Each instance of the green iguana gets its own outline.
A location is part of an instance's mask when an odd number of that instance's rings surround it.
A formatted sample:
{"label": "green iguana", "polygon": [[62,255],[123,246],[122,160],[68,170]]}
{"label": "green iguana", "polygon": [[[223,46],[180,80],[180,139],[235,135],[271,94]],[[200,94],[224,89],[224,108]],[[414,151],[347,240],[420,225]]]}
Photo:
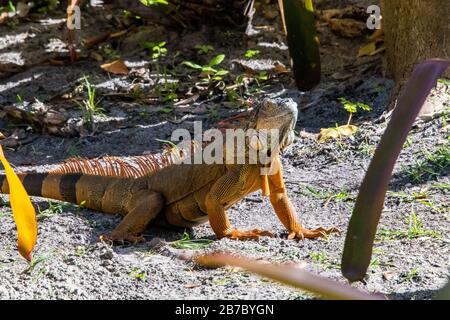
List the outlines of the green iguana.
{"label": "green iguana", "polygon": [[[262,189],[263,195],[270,196],[270,201],[279,219],[289,232],[288,239],[316,238],[337,231],[335,228],[310,230],[303,228],[297,218],[296,212],[287,195],[282,176],[282,167],[279,155],[282,150],[292,143],[297,116],[296,103],[290,99],[266,99],[253,110],[245,128],[257,130],[266,129],[275,129],[279,131],[278,142],[279,148],[271,156],[270,166],[273,170],[271,175],[261,174],[261,170],[265,165],[260,163],[252,164],[249,160],[242,164],[233,163],[197,164],[178,163],[174,159],[182,157],[182,151],[175,150],[156,155],[133,157],[134,166],[120,158],[113,157],[89,160],[77,159],[68,160],[57,169],[46,173],[23,173],[18,175],[30,195],[59,200],[82,205],[88,208],[106,213],[119,214],[123,215],[123,220],[105,239],[135,243],[143,241],[142,233],[151,221],[161,221],[173,226],[191,227],[208,221],[218,239],[225,237],[236,239],[257,239],[261,236],[272,236],[271,232],[258,229],[244,231],[233,228],[228,221],[227,209],[250,193]],[[8,193],[8,184],[4,175],[0,175],[0,185],[2,193]],[[252,143],[246,140],[246,149]]]}

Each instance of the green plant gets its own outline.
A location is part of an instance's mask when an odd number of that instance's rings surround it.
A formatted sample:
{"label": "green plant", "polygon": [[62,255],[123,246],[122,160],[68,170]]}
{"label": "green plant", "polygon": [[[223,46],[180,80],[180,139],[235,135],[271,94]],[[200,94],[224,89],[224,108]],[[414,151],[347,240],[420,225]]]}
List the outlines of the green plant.
{"label": "green plant", "polygon": [[409,282],[414,282],[419,280],[420,279],[419,272],[418,268],[413,268],[407,272],[405,276],[405,280]]}
{"label": "green plant", "polygon": [[183,61],[182,64],[190,68],[201,71],[200,77],[206,77],[209,82],[211,80],[215,81],[219,81],[223,79],[221,78],[229,73],[229,71],[222,69],[215,69],[214,67],[220,64],[224,60],[225,56],[224,54],[219,54],[213,58],[205,65],[200,65],[190,61]]}
{"label": "green plant", "polygon": [[197,45],[194,47],[197,51],[197,54],[201,55],[204,54],[208,54],[209,52],[213,52],[215,50],[213,46],[209,45]]}
{"label": "green plant", "polygon": [[110,44],[106,44],[99,47],[103,55],[105,56],[109,59],[117,59],[121,57],[121,53],[118,51],[112,48]]}
{"label": "green plant", "polygon": [[8,11],[11,12],[16,12],[16,8],[14,4],[11,0],[8,0]]}
{"label": "green plant", "polygon": [[167,5],[169,4],[167,0],[140,0],[141,3],[146,6],[163,5]]}
{"label": "green plant", "polygon": [[167,43],[166,41],[161,41],[163,42],[156,42],[158,43],[152,42],[145,42],[142,44],[142,48],[150,50],[152,54],[152,59],[156,59],[157,60],[167,55],[168,49],[165,47]]}
{"label": "green plant", "polygon": [[355,126],[350,124],[352,119],[353,114],[357,112],[358,109],[369,111],[372,109],[366,104],[360,102],[354,103],[342,97],[338,99],[340,101],[344,108],[349,114],[349,118],[348,119],[347,124],[339,126],[336,123],[336,127],[328,128],[322,128],[319,135],[319,142],[323,143],[330,139],[338,139],[338,146],[343,147],[341,143],[341,137],[347,137],[351,136],[359,129]]}
{"label": "green plant", "polygon": [[320,251],[314,252],[314,251],[309,253],[309,257],[320,265],[327,269],[334,268],[338,268],[338,267],[335,262],[334,262],[330,259],[325,251]]}
{"label": "green plant", "polygon": [[60,214],[63,212],[66,205],[62,203],[50,201],[49,199],[48,204],[48,208],[44,209],[41,209],[38,205],[38,210],[37,219],[41,219],[53,216],[53,215]]}
{"label": "green plant", "polygon": [[77,246],[75,249],[75,254],[80,257],[85,255],[86,253],[86,247],[84,246]]}
{"label": "green plant", "polygon": [[94,123],[94,115],[101,114],[104,110],[98,106],[101,100],[97,100],[95,96],[96,89],[92,86],[87,77],[88,76],[83,77],[84,82],[84,86],[87,90],[88,98],[82,101],[82,103],[76,102],[81,108],[83,114],[83,118],[89,126],[93,129]]}
{"label": "green plant", "polygon": [[337,98],[347,112],[349,113],[349,117],[346,125],[350,125],[352,118],[353,114],[357,112],[358,109],[366,111],[371,111],[371,107],[363,103],[359,102],[355,103],[350,101],[343,97],[339,97],[341,98]]}
{"label": "green plant", "polygon": [[49,259],[49,257],[43,255],[39,255],[32,258],[28,265],[28,266],[24,271],[24,273],[31,273],[36,267],[38,265],[42,263],[43,263]]}
{"label": "green plant", "polygon": [[407,229],[405,230],[396,230],[381,228],[377,231],[376,238],[378,241],[385,240],[408,239],[413,239],[426,236],[433,237],[437,238],[442,236],[440,233],[435,231],[426,229],[423,227],[423,223],[419,220],[415,211],[411,209],[411,212],[406,221]]}
{"label": "green plant", "polygon": [[254,59],[252,58],[257,58],[259,56],[260,52],[260,50],[254,50],[250,49],[246,51],[244,55],[247,58]]}
{"label": "green plant", "polygon": [[208,239],[191,239],[188,233],[184,232],[181,239],[179,240],[174,241],[170,243],[171,246],[177,249],[203,249],[209,246],[213,241]]}
{"label": "green plant", "polygon": [[147,275],[146,271],[143,271],[138,268],[133,268],[133,269],[129,274],[129,276],[136,279],[140,281],[146,281],[147,277]]}
{"label": "green plant", "polygon": [[426,151],[428,150],[423,150],[422,157],[416,160],[414,165],[404,168],[406,172],[411,179],[416,182],[433,179],[448,171],[450,166],[450,148],[449,144],[445,144],[440,146],[432,152]]}
{"label": "green plant", "polygon": [[43,4],[37,11],[40,13],[48,13],[53,10],[56,9],[60,2],[59,0],[46,0],[41,2],[43,2]]}

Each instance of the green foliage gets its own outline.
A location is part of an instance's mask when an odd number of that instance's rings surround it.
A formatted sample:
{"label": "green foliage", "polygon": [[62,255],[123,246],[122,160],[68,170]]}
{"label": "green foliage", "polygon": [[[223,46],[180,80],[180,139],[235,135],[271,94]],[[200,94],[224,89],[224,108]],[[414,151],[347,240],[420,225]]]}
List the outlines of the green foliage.
{"label": "green foliage", "polygon": [[188,233],[184,232],[181,239],[173,242],[171,242],[171,246],[177,249],[203,249],[209,246],[213,241],[208,239],[190,239],[190,237]]}
{"label": "green foliage", "polygon": [[215,50],[213,46],[209,45],[197,45],[193,48],[197,49],[197,54],[201,55],[204,54],[208,54],[209,52],[213,52]]}
{"label": "green foliage", "polygon": [[48,202],[48,208],[46,209],[41,209],[38,205],[38,211],[37,218],[40,219],[47,218],[57,214],[61,214],[64,210],[64,208],[68,206],[67,205],[59,202],[55,202],[50,200]]}
{"label": "green foliage", "polygon": [[97,100],[95,96],[96,89],[91,85],[86,75],[83,78],[84,82],[84,86],[88,94],[88,98],[82,101],[82,103],[76,102],[80,107],[83,113],[83,117],[87,124],[93,129],[94,125],[94,115],[101,114],[103,111],[103,109],[99,107],[100,100]]}
{"label": "green foliage", "polygon": [[141,46],[145,49],[149,49],[152,53],[152,59],[159,59],[167,55],[168,49],[166,48],[165,47],[167,43],[168,42],[163,41],[161,42],[156,43],[154,42],[144,42]]}
{"label": "green foliage", "polygon": [[347,124],[348,125],[350,124],[353,114],[357,112],[358,110],[371,111],[371,107],[366,104],[360,102],[356,102],[356,103],[350,101],[343,97],[339,97],[341,98],[337,98],[347,112],[349,113],[349,118]]}
{"label": "green foliage", "polygon": [[415,161],[415,164],[411,166],[404,168],[410,178],[415,182],[419,182],[436,178],[448,171],[450,167],[450,146],[447,144],[438,147],[434,152],[430,152],[426,150],[423,150],[423,156]]}
{"label": "green foliage", "polygon": [[24,271],[24,273],[31,273],[38,265],[43,263],[46,262],[49,258],[49,257],[42,255],[37,255],[39,256],[34,256],[31,261],[30,261],[28,266]]}
{"label": "green foliage", "polygon": [[8,0],[8,11],[11,12],[16,12],[16,8],[14,4],[11,0]]}
{"label": "green foliage", "polygon": [[419,220],[415,211],[412,211],[408,218],[406,224],[407,222],[408,228],[405,230],[395,230],[380,228],[376,235],[376,239],[380,241],[386,240],[409,239],[413,239],[426,236],[433,237],[437,238],[442,236],[441,234],[435,231],[426,229],[423,227],[423,223]]}
{"label": "green foliage", "polygon": [[140,281],[146,281],[147,277],[147,275],[146,271],[143,271],[138,268],[133,268],[133,269],[129,274],[129,276]]}
{"label": "green foliage", "polygon": [[256,58],[260,55],[260,50],[253,50],[249,49],[249,51],[248,49],[244,55],[247,58],[251,58],[249,59]]}
{"label": "green foliage", "polygon": [[198,70],[201,72],[200,76],[205,77],[209,80],[219,81],[223,79],[221,78],[229,73],[229,71],[222,69],[218,69],[212,68],[218,65],[224,60],[225,56],[224,54],[219,54],[213,58],[205,65],[200,65],[191,61],[183,61],[182,64],[192,69]]}
{"label": "green foliage", "polygon": [[56,9],[60,2],[59,0],[46,0],[41,2],[43,2],[43,4],[36,10],[40,13],[48,13]]}
{"label": "green foliage", "polygon": [[167,5],[169,4],[167,0],[140,0],[141,3],[146,6],[163,5]]}

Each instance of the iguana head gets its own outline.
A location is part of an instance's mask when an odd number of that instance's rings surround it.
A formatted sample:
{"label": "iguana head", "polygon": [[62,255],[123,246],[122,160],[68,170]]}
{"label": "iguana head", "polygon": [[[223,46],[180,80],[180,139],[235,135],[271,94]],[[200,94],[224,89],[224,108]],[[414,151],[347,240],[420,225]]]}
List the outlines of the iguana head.
{"label": "iguana head", "polygon": [[279,133],[279,143],[280,151],[282,151],[294,141],[294,131],[297,119],[297,105],[291,98],[278,98],[276,99],[264,99],[258,107],[254,110],[253,123],[253,128],[257,130],[263,129],[267,130],[276,129]]}

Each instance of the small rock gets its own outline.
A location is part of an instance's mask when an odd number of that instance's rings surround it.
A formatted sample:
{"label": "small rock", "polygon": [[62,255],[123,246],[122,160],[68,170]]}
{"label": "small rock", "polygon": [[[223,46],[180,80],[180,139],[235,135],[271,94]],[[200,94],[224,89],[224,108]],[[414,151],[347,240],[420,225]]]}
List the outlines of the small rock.
{"label": "small rock", "polygon": [[382,277],[383,279],[388,281],[392,279],[397,276],[397,273],[391,271],[387,271],[382,273]]}
{"label": "small rock", "polygon": [[165,245],[165,243],[161,238],[155,237],[147,243],[148,247],[152,249],[159,249]]}
{"label": "small rock", "polygon": [[102,253],[101,253],[99,257],[101,258],[99,259],[105,260],[109,260],[113,258],[114,256],[114,254],[113,250],[109,248],[105,248]]}

